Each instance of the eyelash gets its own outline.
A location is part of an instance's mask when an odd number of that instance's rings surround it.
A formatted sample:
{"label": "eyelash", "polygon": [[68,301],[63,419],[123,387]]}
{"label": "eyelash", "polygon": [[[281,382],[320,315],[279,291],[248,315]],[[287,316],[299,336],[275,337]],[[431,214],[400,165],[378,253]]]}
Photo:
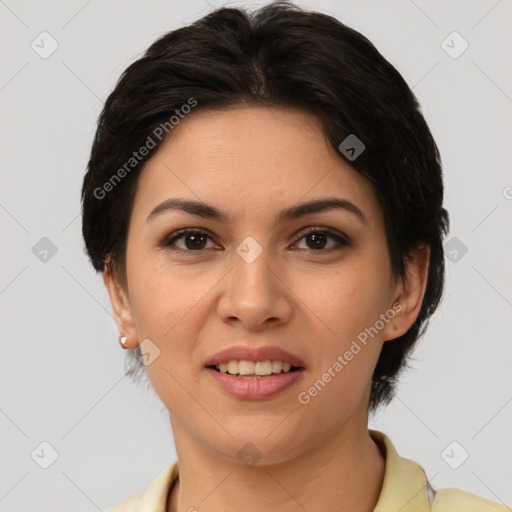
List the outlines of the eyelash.
{"label": "eyelash", "polygon": [[[336,240],[341,247],[332,247],[328,249],[321,249],[317,250],[309,249],[299,249],[311,254],[323,254],[332,252],[334,250],[338,250],[345,246],[350,246],[350,242],[346,237],[335,231],[325,228],[311,228],[298,239],[296,243],[301,240],[312,234],[324,234],[333,239]],[[166,248],[170,248],[174,251],[180,253],[192,254],[196,253],[201,254],[207,249],[191,250],[171,247],[175,242],[183,238],[187,235],[194,234],[202,235],[208,237],[211,241],[211,236],[206,232],[200,229],[188,228],[187,229],[179,230],[164,239],[161,245]]]}

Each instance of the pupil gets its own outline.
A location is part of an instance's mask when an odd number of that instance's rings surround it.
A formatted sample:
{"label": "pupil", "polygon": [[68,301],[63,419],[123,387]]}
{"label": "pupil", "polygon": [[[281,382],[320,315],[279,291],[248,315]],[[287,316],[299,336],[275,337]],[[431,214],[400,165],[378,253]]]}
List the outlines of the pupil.
{"label": "pupil", "polygon": [[193,240],[192,241],[192,246],[189,246],[191,245],[187,243],[187,248],[190,249],[202,249],[201,242],[205,243],[204,242],[204,235],[200,234],[190,234],[188,235],[187,236],[187,241]]}
{"label": "pupil", "polygon": [[[315,249],[323,248],[325,245],[325,234],[321,233],[314,233],[310,235],[309,236],[310,240],[314,240]],[[320,237],[320,240],[318,240],[318,237]],[[317,243],[320,241],[320,244]]]}

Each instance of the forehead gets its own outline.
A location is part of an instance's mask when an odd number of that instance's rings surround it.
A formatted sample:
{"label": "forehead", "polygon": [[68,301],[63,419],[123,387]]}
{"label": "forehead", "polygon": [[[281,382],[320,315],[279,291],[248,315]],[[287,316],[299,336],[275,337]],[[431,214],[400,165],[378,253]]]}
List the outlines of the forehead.
{"label": "forehead", "polygon": [[325,138],[320,121],[317,117],[297,109],[269,107],[245,107],[211,111],[197,111],[181,120],[145,166],[140,179],[134,207],[139,213],[147,215],[156,204],[171,197],[185,197],[204,200],[225,211],[235,207],[237,216],[241,210],[254,215],[266,210],[288,206],[302,200],[335,195],[358,203],[370,218],[379,213],[373,210],[378,208],[372,188],[368,181],[339,156]]}
{"label": "forehead", "polygon": [[235,166],[242,171],[248,168],[264,167],[276,171],[278,166],[285,172],[292,165],[296,166],[298,161],[303,161],[303,167],[320,160],[324,163],[328,160],[333,162],[334,158],[324,137],[319,119],[312,115],[297,109],[272,107],[240,107],[214,111],[210,110],[195,112],[183,119],[172,131],[146,167],[155,167],[172,158],[175,163],[187,167],[196,163],[201,163],[201,169],[215,168],[220,172],[224,167],[232,176],[231,169]]}

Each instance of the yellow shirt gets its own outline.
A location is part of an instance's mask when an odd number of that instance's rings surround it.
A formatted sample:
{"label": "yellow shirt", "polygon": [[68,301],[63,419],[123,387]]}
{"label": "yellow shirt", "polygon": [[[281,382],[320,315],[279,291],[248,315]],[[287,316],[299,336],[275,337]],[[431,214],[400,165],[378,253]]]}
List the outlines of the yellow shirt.
{"label": "yellow shirt", "polygon": [[[423,468],[415,462],[400,456],[387,436],[379,431],[369,430],[371,436],[386,455],[384,480],[379,499],[373,512],[512,512],[511,508],[460,489],[451,488],[441,489],[436,492],[428,489],[428,485]],[[178,476],[178,460],[162,471],[157,477],[146,489],[126,499],[116,506],[107,510],[107,512],[166,512],[167,497]]]}

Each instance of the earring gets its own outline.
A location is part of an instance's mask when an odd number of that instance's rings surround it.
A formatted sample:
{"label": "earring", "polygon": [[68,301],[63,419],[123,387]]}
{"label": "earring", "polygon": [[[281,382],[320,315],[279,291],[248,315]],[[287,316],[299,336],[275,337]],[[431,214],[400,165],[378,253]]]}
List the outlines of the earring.
{"label": "earring", "polygon": [[122,331],[119,340],[123,348],[126,348],[125,345],[127,341],[127,337],[123,335]]}

